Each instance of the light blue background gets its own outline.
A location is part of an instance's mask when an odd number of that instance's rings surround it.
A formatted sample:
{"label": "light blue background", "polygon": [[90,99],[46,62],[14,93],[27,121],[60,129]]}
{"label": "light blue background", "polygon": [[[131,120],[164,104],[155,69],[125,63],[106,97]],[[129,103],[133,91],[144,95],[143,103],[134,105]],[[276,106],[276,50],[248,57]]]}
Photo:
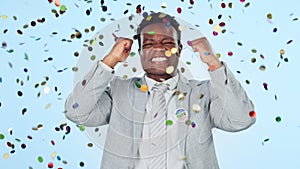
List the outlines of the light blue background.
{"label": "light blue background", "polygon": [[[47,168],[48,162],[53,162],[55,168],[61,167],[65,169],[84,168],[93,169],[99,168],[102,154],[102,150],[96,146],[90,147],[86,145],[92,141],[71,122],[64,118],[64,101],[72,89],[74,72],[70,69],[77,64],[77,58],[72,54],[76,51],[81,52],[83,41],[93,36],[97,32],[84,33],[84,29],[93,26],[98,30],[106,26],[112,17],[116,20],[135,12],[135,8],[139,4],[145,7],[145,11],[163,11],[185,20],[190,23],[200,25],[201,32],[207,36],[216,52],[221,53],[221,59],[227,63],[245,89],[255,105],[257,114],[257,123],[248,130],[238,133],[214,132],[215,143],[220,169],[257,169],[264,168],[280,169],[284,168],[295,169],[300,167],[299,155],[300,151],[300,116],[298,107],[299,103],[298,98],[300,91],[299,70],[298,66],[300,62],[297,49],[300,45],[299,31],[300,27],[299,21],[292,20],[299,17],[299,2],[295,0],[275,1],[248,1],[242,3],[238,0],[230,1],[222,1],[228,6],[224,9],[220,8],[221,1],[196,1],[194,5],[190,5],[188,0],[144,1],[104,1],[108,8],[108,12],[101,12],[100,1],[89,3],[83,0],[79,1],[61,0],[61,4],[67,5],[67,11],[57,18],[51,13],[52,9],[60,10],[53,3],[49,4],[47,0],[14,0],[6,1],[0,0],[0,15],[7,15],[7,19],[0,18],[0,42],[7,42],[7,48],[0,50],[0,96],[0,134],[4,134],[5,138],[0,141],[0,168],[14,169],[19,168]],[[213,26],[208,24],[208,18],[213,18],[215,25],[224,20],[227,33],[212,36]],[[43,86],[34,89],[35,84],[45,80],[45,75],[50,78],[46,85],[50,87],[51,91],[48,95],[43,93]],[[64,38],[69,39],[71,34],[75,33],[74,28],[80,30],[83,34],[83,38],[74,40],[70,43],[60,41]],[[55,127],[66,121],[71,128],[71,133],[66,135],[63,140],[66,130],[56,132]],[[28,24],[33,20],[41,19],[43,17],[47,20],[43,23],[39,23],[34,27],[23,29],[23,25]],[[279,49],[285,49],[284,57],[288,57],[289,63],[280,59]],[[7,145],[7,141],[15,144],[15,153],[10,154],[11,149]],[[35,127],[39,124],[43,124],[43,129],[34,132],[31,127]],[[61,160],[50,158],[54,151],[60,156]],[[273,13],[272,23],[267,20],[267,13]],[[167,3],[167,9],[160,8],[162,1]],[[24,80],[24,87],[17,83],[16,79]],[[266,81],[269,85],[269,89],[265,90],[262,85]],[[266,65],[266,71],[259,71],[260,65]],[[18,89],[25,94],[21,97],[16,96]],[[38,156],[43,156],[44,163],[37,162]],[[85,10],[92,8],[91,14],[87,17]],[[176,12],[177,6],[182,8],[181,15]],[[230,57],[226,54],[230,50],[235,54]],[[24,59],[24,53],[28,53],[29,61]],[[23,108],[27,108],[25,115],[20,114]],[[17,29],[23,30],[23,35],[17,34]],[[49,57],[53,57],[53,61],[43,62]],[[281,122],[274,121],[277,116],[282,118]],[[257,63],[250,63],[253,57],[257,59]],[[59,74],[56,70],[69,68]],[[9,153],[8,159],[3,158],[4,153]],[[52,103],[49,109],[44,109],[48,103]],[[9,135],[8,128],[12,128],[13,134]],[[20,148],[22,143],[28,146],[24,149]],[[229,2],[233,3],[233,9],[228,7]],[[242,42],[244,46],[238,46],[236,42]],[[79,166],[80,161],[85,163],[84,167]],[[245,9],[244,5],[250,2],[250,6]],[[23,68],[28,68],[28,73],[23,72]],[[217,20],[218,14],[222,14],[222,18]],[[99,21],[102,17],[106,18],[105,22]],[[9,49],[13,49],[14,53],[7,53]],[[251,49],[256,49],[258,53],[252,53]],[[277,33],[273,32],[274,27],[278,28]],[[27,139],[28,135],[33,136],[32,140]],[[294,40],[290,45],[286,44],[290,40]],[[251,84],[246,84],[244,80],[249,80]],[[37,92],[41,92],[41,96],[37,98]],[[261,143],[269,137],[269,142]],[[51,145],[51,140],[55,141],[55,146]],[[53,91],[56,85],[59,92]],[[264,55],[265,59],[260,58],[260,54]],[[17,16],[17,20],[13,20],[13,16]],[[50,35],[56,31],[58,35]],[[128,14],[122,14],[128,9]],[[62,96],[56,96],[60,91]],[[5,28],[9,31],[4,34]],[[15,141],[17,137],[21,142]],[[131,6],[125,5],[132,2]],[[277,101],[273,98],[277,95]],[[27,76],[31,77],[28,82]],[[67,161],[65,165],[62,160]],[[278,62],[282,63],[277,67]],[[13,65],[11,69],[9,63]],[[235,72],[239,70],[240,74]]]}

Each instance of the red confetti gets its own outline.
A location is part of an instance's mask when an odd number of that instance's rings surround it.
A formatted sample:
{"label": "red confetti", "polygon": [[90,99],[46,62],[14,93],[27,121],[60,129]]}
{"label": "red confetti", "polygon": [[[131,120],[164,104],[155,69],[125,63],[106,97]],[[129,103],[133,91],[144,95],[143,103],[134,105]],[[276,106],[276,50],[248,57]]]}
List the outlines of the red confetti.
{"label": "red confetti", "polygon": [[54,166],[52,162],[49,162],[48,164],[48,168],[53,168]]}
{"label": "red confetti", "polygon": [[221,5],[222,8],[225,8],[226,6],[225,2],[224,4],[223,2]]}
{"label": "red confetti", "polygon": [[24,33],[20,30],[17,30],[17,33],[21,35]]}
{"label": "red confetti", "polygon": [[233,54],[233,52],[229,51],[228,54],[228,56],[232,56]]}
{"label": "red confetti", "polygon": [[194,5],[194,0],[190,0],[190,4],[193,5]]}
{"label": "red confetti", "polygon": [[220,23],[219,24],[220,28],[221,27],[225,26],[225,24],[226,23],[222,22]]}
{"label": "red confetti", "polygon": [[246,1],[244,0],[240,0],[241,3],[242,1],[242,3]]}
{"label": "red confetti", "polygon": [[255,118],[256,116],[256,112],[255,111],[251,111],[249,114],[250,117]]}
{"label": "red confetti", "polygon": [[51,143],[54,147],[55,143],[54,140],[51,140]]}
{"label": "red confetti", "polygon": [[179,7],[178,6],[177,11],[179,14],[182,12],[182,9]]}

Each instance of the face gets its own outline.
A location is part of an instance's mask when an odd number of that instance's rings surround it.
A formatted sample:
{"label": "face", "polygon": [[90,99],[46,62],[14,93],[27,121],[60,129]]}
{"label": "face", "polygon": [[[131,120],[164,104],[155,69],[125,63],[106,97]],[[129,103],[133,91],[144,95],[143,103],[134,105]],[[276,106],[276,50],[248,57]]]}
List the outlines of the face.
{"label": "face", "polygon": [[147,76],[155,76],[156,78],[160,78],[167,79],[176,75],[176,71],[178,64],[180,54],[181,50],[181,45],[178,44],[177,33],[175,29],[171,26],[167,27],[164,23],[155,23],[147,26],[142,30],[141,35],[141,47],[140,51],[141,59],[141,63],[144,70],[147,74]]}

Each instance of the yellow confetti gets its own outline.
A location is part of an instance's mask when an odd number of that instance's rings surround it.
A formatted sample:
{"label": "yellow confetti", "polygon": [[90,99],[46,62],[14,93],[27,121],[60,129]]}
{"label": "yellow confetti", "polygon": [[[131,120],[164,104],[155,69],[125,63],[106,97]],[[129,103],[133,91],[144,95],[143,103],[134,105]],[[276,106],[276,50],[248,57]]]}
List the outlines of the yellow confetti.
{"label": "yellow confetti", "polygon": [[166,73],[170,74],[173,73],[174,69],[174,66],[168,66],[166,69]]}
{"label": "yellow confetti", "polygon": [[49,109],[51,107],[51,103],[48,103],[45,107],[45,109]]}
{"label": "yellow confetti", "polygon": [[181,25],[179,27],[178,25],[178,29],[181,31],[183,31],[187,28],[185,26]]}
{"label": "yellow confetti", "polygon": [[172,55],[171,51],[168,50],[165,52],[165,56],[170,57]]}
{"label": "yellow confetti", "polygon": [[219,32],[221,29],[221,27],[220,26],[216,24],[215,26],[214,24],[214,30],[215,32]]}
{"label": "yellow confetti", "polygon": [[157,17],[162,18],[166,16],[167,15],[163,13],[161,14]]}
{"label": "yellow confetti", "polygon": [[7,154],[6,152],[3,156],[4,159],[7,159],[9,156],[8,152]]}
{"label": "yellow confetti", "polygon": [[54,151],[51,155],[51,158],[54,159],[56,157],[57,153],[55,152]]}
{"label": "yellow confetti", "polygon": [[271,13],[269,13],[268,15],[267,13],[267,18],[270,19],[274,18],[273,17]]}
{"label": "yellow confetti", "polygon": [[281,55],[285,54],[285,50],[283,49],[281,49],[280,52]]}
{"label": "yellow confetti", "polygon": [[183,93],[180,93],[178,96],[178,100],[183,100],[185,96]]}
{"label": "yellow confetti", "polygon": [[2,17],[1,15],[2,19],[7,19],[8,18],[7,15],[2,15]]}
{"label": "yellow confetti", "polygon": [[144,92],[148,91],[148,89],[147,85],[141,85],[140,90]]}
{"label": "yellow confetti", "polygon": [[222,54],[218,53],[216,54],[217,58],[220,58],[222,56],[220,55]]}
{"label": "yellow confetti", "polygon": [[174,54],[177,52],[177,47],[176,49],[175,47],[171,49],[171,53]]}
{"label": "yellow confetti", "polygon": [[152,18],[152,16],[148,16],[146,19],[146,21],[150,21]]}

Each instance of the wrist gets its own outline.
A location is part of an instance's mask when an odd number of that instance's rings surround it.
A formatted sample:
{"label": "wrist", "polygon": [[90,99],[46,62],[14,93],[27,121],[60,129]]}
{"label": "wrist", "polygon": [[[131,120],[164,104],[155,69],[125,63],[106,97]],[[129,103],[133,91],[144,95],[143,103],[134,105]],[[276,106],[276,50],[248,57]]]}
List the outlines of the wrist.
{"label": "wrist", "polygon": [[114,68],[115,66],[118,62],[116,58],[112,56],[108,55],[104,57],[102,61],[104,63],[109,66],[109,67]]}

